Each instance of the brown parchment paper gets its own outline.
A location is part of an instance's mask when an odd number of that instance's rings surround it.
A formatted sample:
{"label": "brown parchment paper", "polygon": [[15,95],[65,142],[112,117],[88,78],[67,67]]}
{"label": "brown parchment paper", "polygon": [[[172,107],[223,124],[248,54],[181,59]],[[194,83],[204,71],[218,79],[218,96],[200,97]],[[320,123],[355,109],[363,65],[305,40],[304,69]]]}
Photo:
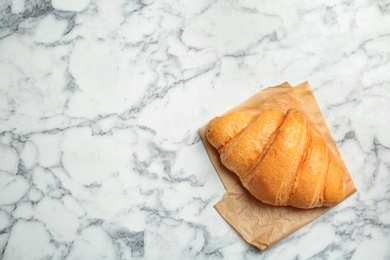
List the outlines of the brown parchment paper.
{"label": "brown parchment paper", "polygon": [[[205,136],[206,125],[199,130],[199,131],[205,147],[212,163],[218,174],[226,190],[226,192],[220,201],[214,206],[221,215],[246,241],[261,250],[265,250],[305,225],[316,219],[326,212],[333,207],[326,207],[311,209],[301,209],[290,207],[277,207],[265,204],[253,197],[242,185],[238,177],[232,172],[222,165],[217,150],[210,144]],[[281,110],[285,112],[290,108],[294,108],[302,112],[311,126],[325,139],[331,151],[336,157],[345,169],[346,189],[347,194],[346,198],[357,191],[355,186],[319,107],[309,83],[305,82],[297,86],[292,87],[286,82],[276,86],[267,88],[259,92],[241,104],[226,112],[247,108],[257,109],[261,112],[269,108],[273,108]]]}

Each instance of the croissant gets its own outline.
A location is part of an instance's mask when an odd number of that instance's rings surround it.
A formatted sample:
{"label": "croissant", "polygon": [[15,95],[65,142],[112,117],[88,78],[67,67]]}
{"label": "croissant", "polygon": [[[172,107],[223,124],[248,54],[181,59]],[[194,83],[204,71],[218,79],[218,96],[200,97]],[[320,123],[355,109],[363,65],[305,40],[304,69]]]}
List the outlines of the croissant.
{"label": "croissant", "polygon": [[346,188],[344,177],[344,170],[335,157],[330,151],[325,141],[307,122],[302,113],[294,109],[289,109],[286,113],[273,109],[269,109],[260,114],[255,110],[243,109],[212,119],[207,126],[206,136],[211,145],[218,150],[222,164],[237,175],[245,188],[255,197],[264,203],[276,206],[291,206],[304,209],[335,205],[345,198]]}

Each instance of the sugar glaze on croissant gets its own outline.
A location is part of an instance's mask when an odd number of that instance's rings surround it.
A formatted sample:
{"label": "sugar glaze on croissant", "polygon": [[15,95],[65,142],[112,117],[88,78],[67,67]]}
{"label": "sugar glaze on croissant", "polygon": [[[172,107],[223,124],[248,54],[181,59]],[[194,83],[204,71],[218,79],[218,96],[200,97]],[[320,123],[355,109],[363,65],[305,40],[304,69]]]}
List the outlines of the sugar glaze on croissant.
{"label": "sugar glaze on croissant", "polygon": [[290,206],[306,209],[310,208],[335,205],[345,198],[346,186],[344,178],[344,171],[340,164],[332,154],[323,138],[307,123],[302,113],[294,109],[288,110],[286,114],[278,110],[270,109],[260,114],[255,110],[244,110],[229,113],[221,117],[214,118],[207,126],[206,136],[209,142],[218,150],[222,164],[238,175],[244,187],[255,197],[265,203],[276,206]]}

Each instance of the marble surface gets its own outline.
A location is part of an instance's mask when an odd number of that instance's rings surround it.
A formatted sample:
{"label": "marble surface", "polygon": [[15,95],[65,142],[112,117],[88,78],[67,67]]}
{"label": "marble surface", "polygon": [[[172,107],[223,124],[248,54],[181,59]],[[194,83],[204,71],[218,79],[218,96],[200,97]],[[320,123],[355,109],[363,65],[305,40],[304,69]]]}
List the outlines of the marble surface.
{"label": "marble surface", "polygon": [[[166,1],[11,0],[0,2],[0,259],[305,259],[309,258],[326,259],[390,259],[390,77],[390,2],[385,0],[375,1],[281,1]],[[223,195],[224,189],[209,160],[197,131],[202,125],[265,87],[288,81],[294,85],[309,80],[323,112],[359,191],[327,214],[293,234],[269,250],[262,252],[244,242],[212,207]]]}

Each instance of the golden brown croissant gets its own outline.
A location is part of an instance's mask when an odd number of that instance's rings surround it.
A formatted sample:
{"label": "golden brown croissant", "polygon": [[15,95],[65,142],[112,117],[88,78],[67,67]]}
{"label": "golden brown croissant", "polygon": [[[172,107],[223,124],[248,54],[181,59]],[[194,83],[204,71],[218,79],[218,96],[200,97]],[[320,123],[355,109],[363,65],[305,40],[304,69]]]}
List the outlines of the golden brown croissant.
{"label": "golden brown croissant", "polygon": [[306,121],[302,113],[294,109],[288,110],[286,114],[278,110],[270,109],[260,114],[254,110],[244,110],[232,112],[220,117],[215,118],[208,123],[206,135],[208,140],[219,152],[222,164],[238,175],[243,185],[251,194],[262,202],[276,206],[291,206],[305,209],[310,208],[335,205],[344,199],[346,187],[344,177],[344,170],[329,150],[325,141]]}

